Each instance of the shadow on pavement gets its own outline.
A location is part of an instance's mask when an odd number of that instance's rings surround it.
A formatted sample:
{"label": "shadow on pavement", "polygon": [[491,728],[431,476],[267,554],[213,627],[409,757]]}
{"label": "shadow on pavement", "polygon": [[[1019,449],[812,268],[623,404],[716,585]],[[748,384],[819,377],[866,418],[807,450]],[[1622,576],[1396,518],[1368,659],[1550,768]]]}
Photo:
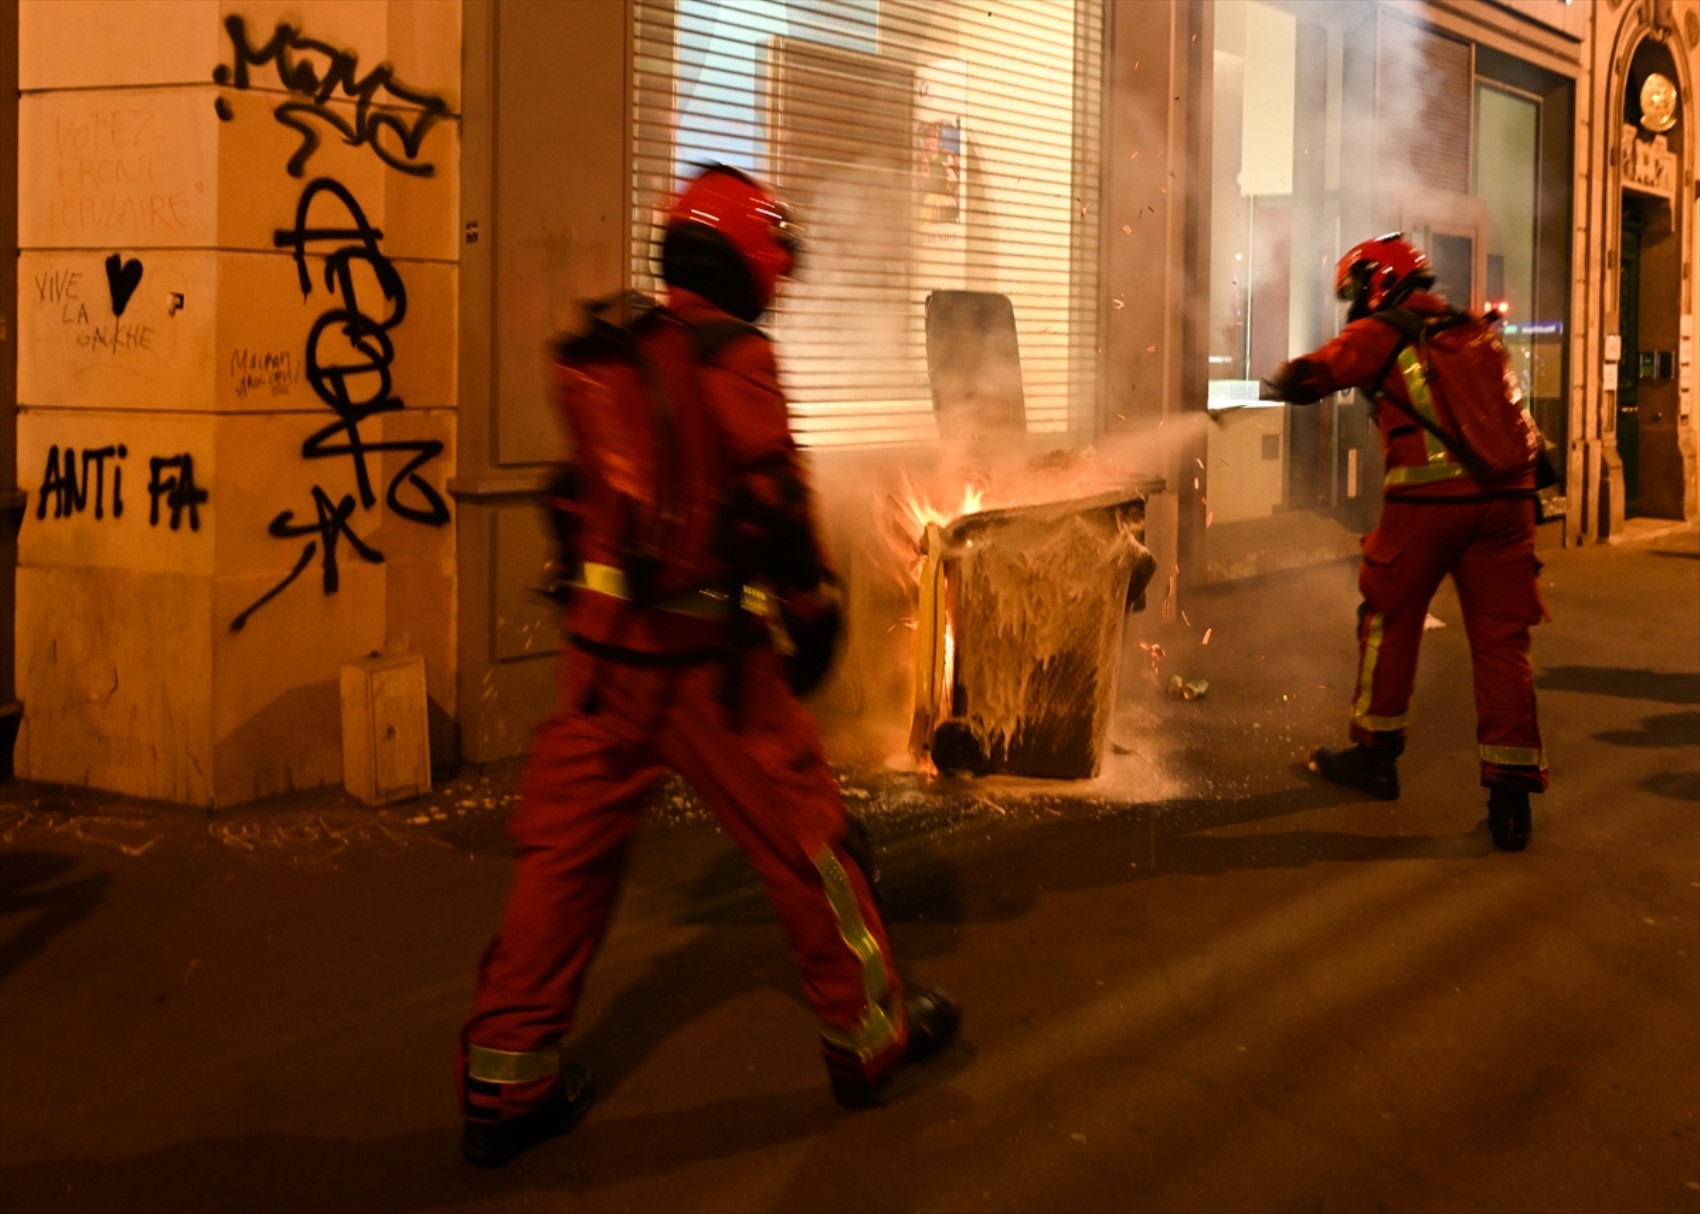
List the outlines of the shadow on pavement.
{"label": "shadow on pavement", "polygon": [[29,912],[36,913],[0,942],[0,982],[43,949],[52,937],[89,915],[98,905],[111,879],[108,874],[98,873],[58,885],[46,885],[75,867],[76,858],[58,853],[23,851],[0,853],[0,919]]}
{"label": "shadow on pavement", "polygon": [[801,1002],[801,977],[784,949],[782,931],[776,915],[769,913],[774,947],[761,953],[772,960],[752,969],[749,937],[735,931],[715,930],[694,934],[678,947],[655,958],[637,981],[626,982],[597,1022],[568,1034],[565,1047],[567,1056],[583,1060],[591,1068],[602,1093],[612,1093],[661,1042],[718,1006],[764,985]]}
{"label": "shadow on pavement", "polygon": [[[961,943],[955,925],[1014,919],[1028,912],[1044,894],[1120,886],[1166,874],[1210,875],[1239,870],[1390,860],[1479,859],[1490,851],[1484,836],[1474,828],[1454,835],[1400,836],[1308,829],[1215,836],[1202,833],[1353,803],[1356,794],[1307,779],[1301,786],[1233,800],[1205,797],[1159,803],[1108,803],[1083,817],[1080,805],[1047,815],[1041,797],[1037,814],[990,821],[936,807],[914,812],[873,815],[867,819],[882,873],[882,909],[905,980],[927,980],[924,972],[910,976],[910,964],[950,953]],[[584,1025],[569,1036],[568,1054],[589,1063],[605,1093],[615,1091],[657,1046],[709,1011],[756,989],[770,988],[803,1005],[800,975],[782,945],[782,929],[753,868],[733,843],[721,836],[669,916],[677,924],[705,928],[650,961],[641,975],[623,986],[593,1024]],[[751,937],[742,928],[772,933],[774,946],[752,963]]]}
{"label": "shadow on pavement", "polygon": [[1700,674],[1595,666],[1561,666],[1550,668],[1538,674],[1535,681],[1538,688],[1550,691],[1572,691],[1677,704],[1700,703]]}
{"label": "shadow on pavement", "polygon": [[1635,730],[1606,731],[1592,735],[1597,739],[1611,744],[1628,747],[1665,749],[1700,745],[1700,711],[1654,715],[1643,718]]}
{"label": "shadow on pavement", "polygon": [[1700,803],[1700,771],[1692,772],[1663,772],[1652,775],[1639,782],[1639,786],[1654,794],[1692,805]]}
{"label": "shadow on pavement", "polygon": [[1454,835],[1381,835],[1329,830],[1303,829],[1218,836],[1202,833],[1353,803],[1351,792],[1314,784],[1226,801],[1214,798],[1110,806],[1089,817],[1053,817],[1030,822],[999,822],[997,831],[960,831],[961,839],[923,835],[893,838],[876,826],[875,839],[882,862],[887,921],[893,924],[945,924],[1012,919],[1026,912],[1042,894],[1114,887],[1169,874],[1213,875],[1231,871],[1387,860],[1477,860],[1492,851],[1478,820]]}
{"label": "shadow on pavement", "polygon": [[[391,1211],[438,1208],[545,1190],[571,1195],[677,1173],[699,1162],[725,1159],[825,1135],[842,1116],[826,1097],[824,1085],[806,1091],[735,1099],[615,1120],[599,1120],[596,1108],[572,1133],[536,1148],[502,1170],[477,1170],[458,1159],[455,1126],[372,1141],[347,1141],[281,1134],[193,1140],[125,1160],[60,1158],[0,1167],[0,1187],[6,1208],[49,1214],[56,1211],[248,1211]],[[961,1097],[941,1088],[915,1114],[931,1124],[962,1114]]]}

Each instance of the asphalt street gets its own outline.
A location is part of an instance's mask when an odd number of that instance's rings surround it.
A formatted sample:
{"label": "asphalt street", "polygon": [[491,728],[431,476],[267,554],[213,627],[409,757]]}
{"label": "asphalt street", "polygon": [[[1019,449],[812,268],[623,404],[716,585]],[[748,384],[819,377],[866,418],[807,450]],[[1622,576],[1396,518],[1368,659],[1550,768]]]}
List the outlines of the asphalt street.
{"label": "asphalt street", "polygon": [[[783,937],[747,864],[684,789],[669,788],[651,813],[568,1053],[596,1074],[603,1098],[576,1130],[495,1173],[468,1168],[456,1155],[453,1040],[506,888],[514,765],[465,772],[420,802],[371,810],[330,791],[214,814],[19,783],[0,789],[0,1209],[15,1211],[1292,1211],[1700,1211],[1700,535],[1690,528],[1614,546],[1546,550],[1545,595],[1554,619],[1535,633],[1537,679],[1554,786],[1536,805],[1532,848],[1517,856],[1490,847],[1476,772],[1467,640],[1449,587],[1437,598],[1425,643],[1400,801],[1377,803],[1317,783],[1300,761],[1308,745],[1342,740],[1353,667],[1354,566],[1346,562],[1189,596],[1185,617],[1130,616],[1112,759],[1096,781],[932,780],[866,753],[838,755],[843,789],[880,846],[891,934],[910,979],[950,989],[967,1009],[964,1040],[872,1113],[835,1109]],[[1169,699],[1162,684],[1171,673],[1209,680],[1203,699]]]}

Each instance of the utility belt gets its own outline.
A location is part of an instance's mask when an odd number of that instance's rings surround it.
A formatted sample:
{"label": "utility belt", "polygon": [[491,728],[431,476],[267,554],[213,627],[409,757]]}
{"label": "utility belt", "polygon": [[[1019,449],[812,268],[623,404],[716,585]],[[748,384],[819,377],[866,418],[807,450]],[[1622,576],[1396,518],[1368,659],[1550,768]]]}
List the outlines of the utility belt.
{"label": "utility belt", "polygon": [[[735,609],[766,620],[777,606],[775,598],[759,585],[745,584],[740,589],[739,600],[735,608],[730,594],[725,590],[703,587],[643,605],[653,609],[694,619],[729,620]],[[593,562],[584,562],[579,577],[571,583],[574,590],[582,590],[627,602],[634,600],[626,573],[617,567]]]}
{"label": "utility belt", "polygon": [[[724,623],[731,630],[746,620],[761,627],[783,654],[791,648],[779,622],[779,600],[760,585],[746,584],[739,588],[735,602],[729,591],[705,586],[645,604],[643,608],[696,621]],[[639,649],[575,634],[568,638],[574,647],[594,657],[622,665],[645,667],[675,667],[733,658],[742,648],[729,633],[713,645],[670,651]],[[628,577],[619,567],[586,561],[571,586],[574,592],[587,592],[636,606]]]}

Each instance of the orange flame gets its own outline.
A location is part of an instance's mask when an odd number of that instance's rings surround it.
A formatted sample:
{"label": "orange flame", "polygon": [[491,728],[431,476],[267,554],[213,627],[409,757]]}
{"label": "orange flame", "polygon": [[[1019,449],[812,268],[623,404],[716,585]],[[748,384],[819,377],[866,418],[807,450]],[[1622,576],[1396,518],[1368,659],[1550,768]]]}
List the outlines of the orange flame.
{"label": "orange flame", "polygon": [[904,496],[897,502],[906,529],[917,542],[929,523],[945,525],[965,515],[978,512],[983,506],[985,496],[982,490],[972,485],[965,486],[960,505],[953,511],[947,511],[932,504],[931,500],[916,491],[905,474],[903,478]]}
{"label": "orange flame", "polygon": [[924,561],[922,550],[924,537],[930,525],[944,526],[967,514],[972,514],[983,508],[985,493],[979,488],[970,484],[964,488],[960,504],[953,512],[934,505],[930,499],[916,491],[904,473],[901,496],[893,493],[889,499],[890,507],[884,532],[893,557],[897,576],[912,584],[920,575]]}

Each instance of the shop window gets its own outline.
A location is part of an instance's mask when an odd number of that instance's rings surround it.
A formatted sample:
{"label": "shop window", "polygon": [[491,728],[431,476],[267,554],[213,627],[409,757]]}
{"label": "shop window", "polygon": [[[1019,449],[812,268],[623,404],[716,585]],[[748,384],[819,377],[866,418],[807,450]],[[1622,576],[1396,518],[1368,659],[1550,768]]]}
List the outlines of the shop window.
{"label": "shop window", "polygon": [[1476,194],[1488,203],[1488,232],[1485,291],[1489,307],[1504,313],[1503,337],[1513,369],[1528,401],[1557,401],[1561,394],[1561,351],[1564,327],[1560,318],[1535,315],[1536,219],[1540,107],[1538,101],[1494,86],[1477,86],[1477,149]]}
{"label": "shop window", "polygon": [[[1572,208],[1572,169],[1573,83],[1488,48],[1478,48],[1474,133],[1474,194],[1485,204],[1487,216],[1484,298],[1505,311],[1504,342],[1532,413],[1546,438],[1562,452],[1567,444],[1569,407],[1567,318],[1570,311],[1570,239]],[[1566,475],[1566,461],[1557,460],[1560,478]]]}
{"label": "shop window", "polygon": [[693,164],[718,160],[746,169],[778,188],[798,210],[808,246],[803,266],[765,322],[781,344],[783,373],[799,438],[812,446],[931,441],[938,435],[927,371],[924,304],[932,291],[973,290],[1008,296],[1015,316],[1027,430],[1039,433],[1089,430],[1095,417],[1098,328],[1098,136],[1101,111],[1102,0],[991,6],[933,0],[634,0],[633,273],[636,289],[656,291],[656,224],[667,199]]}
{"label": "shop window", "polygon": [[1211,520],[1215,524],[1230,524],[1332,503],[1334,447],[1331,403],[1300,409],[1258,401],[1258,381],[1283,360],[1321,344],[1335,329],[1331,274],[1337,244],[1343,35],[1281,6],[1256,0],[1217,0],[1214,17],[1209,366]]}

